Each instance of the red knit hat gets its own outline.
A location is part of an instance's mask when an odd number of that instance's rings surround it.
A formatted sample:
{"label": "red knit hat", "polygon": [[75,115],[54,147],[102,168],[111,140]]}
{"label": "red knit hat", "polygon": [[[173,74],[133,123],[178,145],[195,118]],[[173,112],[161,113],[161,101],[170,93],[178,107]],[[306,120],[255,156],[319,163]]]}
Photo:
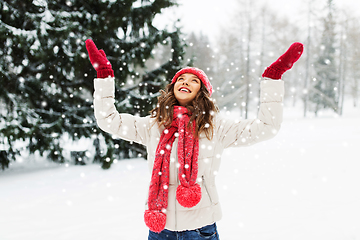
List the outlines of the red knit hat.
{"label": "red knit hat", "polygon": [[205,86],[209,93],[209,96],[211,96],[213,91],[213,88],[205,72],[200,69],[193,67],[187,67],[178,71],[173,78],[171,84],[174,84],[179,76],[185,73],[190,73],[196,75],[202,82]]}

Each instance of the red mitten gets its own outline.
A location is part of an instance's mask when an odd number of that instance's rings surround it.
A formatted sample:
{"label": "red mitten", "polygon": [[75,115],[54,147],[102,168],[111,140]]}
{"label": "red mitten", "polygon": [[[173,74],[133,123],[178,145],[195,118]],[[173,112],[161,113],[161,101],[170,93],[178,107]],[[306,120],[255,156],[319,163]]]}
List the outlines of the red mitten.
{"label": "red mitten", "polygon": [[101,78],[114,77],[114,73],[112,69],[112,67],[106,56],[105,52],[102,50],[98,50],[96,46],[92,40],[90,39],[85,40],[86,46],[88,52],[90,61],[93,66],[97,72],[97,78]]}
{"label": "red mitten", "polygon": [[303,50],[303,44],[298,42],[295,42],[290,46],[288,50],[266,69],[262,75],[262,77],[265,77],[273,79],[281,79],[282,74],[286,72],[287,70],[291,69],[294,63],[299,59],[302,54]]}

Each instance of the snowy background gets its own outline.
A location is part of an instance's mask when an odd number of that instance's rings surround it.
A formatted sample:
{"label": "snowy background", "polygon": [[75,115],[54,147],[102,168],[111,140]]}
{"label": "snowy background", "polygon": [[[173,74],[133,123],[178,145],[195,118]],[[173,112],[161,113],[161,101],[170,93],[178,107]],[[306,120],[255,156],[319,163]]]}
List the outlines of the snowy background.
{"label": "snowy background", "polygon": [[[223,219],[218,222],[218,229],[222,240],[305,240],[360,240],[360,164],[359,160],[360,132],[360,109],[353,107],[349,90],[353,88],[351,80],[346,81],[348,101],[341,117],[330,111],[319,112],[316,119],[310,111],[304,119],[300,98],[300,86],[294,89],[293,93],[287,92],[289,97],[295,97],[297,106],[292,108],[288,97],[284,113],[284,120],[281,131],[275,138],[251,147],[227,149],[223,155],[221,168],[217,180],[217,184],[223,211]],[[147,162],[143,159],[122,160],[115,163],[106,171],[97,164],[78,166],[51,162],[35,154],[30,157],[22,155],[4,171],[0,172],[0,240],[104,240],[136,240],[147,239],[148,230],[143,221],[144,207],[150,174],[148,173]],[[205,33],[212,42],[229,23],[237,0],[225,0],[220,6],[217,1],[195,0],[182,0],[179,7],[165,10],[161,16],[155,18],[155,25],[167,24],[171,25],[179,17],[185,32]],[[269,14],[273,11],[297,24],[306,25],[306,1],[275,0],[271,1],[259,0],[269,3]],[[360,3],[352,0],[333,0],[338,5],[359,15]],[[59,46],[49,47],[49,55],[58,54]],[[239,112],[222,112],[230,118],[239,117]],[[301,41],[306,40],[306,32],[296,31],[303,38],[294,40]],[[81,147],[73,145],[74,150],[83,149],[88,142],[83,142]],[[289,78],[287,86],[292,87],[296,78]],[[357,79],[357,71],[349,72],[348,75]],[[1,66],[11,66],[12,58],[2,58],[10,61]],[[357,64],[357,58],[348,59],[350,64]],[[297,65],[299,71],[306,66],[304,62]],[[290,35],[288,41],[295,37],[285,31],[283,35]],[[314,45],[318,47],[319,42],[315,35]],[[351,46],[357,46],[350,42],[350,35],[346,42]],[[33,62],[24,60],[22,64],[27,65]],[[310,1],[316,3],[325,4],[325,1]],[[90,152],[94,150],[94,145],[89,145]],[[355,70],[357,65],[347,68]],[[67,49],[66,40],[62,46]],[[9,49],[15,46],[10,42]],[[271,44],[271,51],[276,47]],[[252,63],[257,63],[254,57]],[[74,93],[81,93],[80,89]]]}
{"label": "snowy background", "polygon": [[[222,240],[232,240],[236,239],[253,240],[275,239],[280,240],[360,240],[360,164],[359,159],[360,133],[360,111],[347,104],[342,118],[330,112],[322,112],[318,118],[302,118],[302,109],[286,107],[283,126],[280,132],[274,139],[246,148],[233,148],[225,151],[222,158],[222,163],[217,180],[217,184],[223,211],[223,219],[218,222],[218,229]],[[103,240],[123,239],[130,240],[147,239],[148,230],[143,222],[143,213],[149,177],[146,160],[140,159],[119,161],[108,170],[101,169],[99,165],[76,166],[72,165],[58,165],[36,158],[21,163],[15,162],[8,170],[0,173],[0,205],[3,206],[0,211],[0,240],[61,240],[70,239]],[[239,115],[235,112],[223,114],[233,117]]]}
{"label": "snowy background", "polygon": [[[185,31],[205,34],[213,40],[218,37],[221,28],[226,28],[230,25],[232,25],[232,16],[239,5],[240,1],[238,0],[224,0],[222,5],[218,1],[210,0],[181,0],[178,7],[165,10],[161,15],[157,16],[155,24],[161,26],[165,25],[179,18]],[[252,3],[261,5],[265,3],[270,12],[276,12],[279,17],[284,17],[292,22],[296,25],[301,25],[306,23],[306,18],[308,2],[310,0],[291,0],[293,1],[285,0],[257,0]],[[346,0],[332,0],[338,9],[344,8],[358,16],[360,13],[360,1]],[[326,2],[322,0],[311,0],[313,4],[323,4]]]}

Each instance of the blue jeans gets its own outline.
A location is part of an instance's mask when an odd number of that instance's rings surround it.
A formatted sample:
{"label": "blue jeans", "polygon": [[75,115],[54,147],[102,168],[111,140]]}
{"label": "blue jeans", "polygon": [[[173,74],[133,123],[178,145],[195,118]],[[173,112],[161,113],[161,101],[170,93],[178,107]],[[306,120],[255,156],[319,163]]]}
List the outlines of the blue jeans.
{"label": "blue jeans", "polygon": [[180,232],[174,231],[172,231],[165,229],[159,233],[154,233],[156,232],[149,231],[149,235],[148,240],[219,240],[219,233],[218,235],[216,224],[214,223],[215,224],[205,226],[201,228],[193,230],[179,231]]}

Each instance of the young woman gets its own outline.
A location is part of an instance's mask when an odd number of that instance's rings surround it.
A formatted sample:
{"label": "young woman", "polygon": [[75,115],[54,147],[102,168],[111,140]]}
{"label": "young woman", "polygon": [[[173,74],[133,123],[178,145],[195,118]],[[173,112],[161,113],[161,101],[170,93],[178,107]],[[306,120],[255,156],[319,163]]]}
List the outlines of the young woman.
{"label": "young woman", "polygon": [[126,140],[133,141],[143,144],[147,147],[149,169],[151,173],[151,179],[144,218],[146,225],[150,228],[148,240],[163,239],[213,239],[220,239],[215,223],[221,219],[221,210],[215,183],[215,177],[218,171],[223,150],[228,147],[247,146],[274,137],[280,128],[282,120],[282,104],[284,93],[284,82],[280,80],[283,73],[291,68],[301,55],[303,51],[303,44],[295,43],[276,61],[267,68],[262,76],[264,80],[260,82],[261,94],[261,102],[257,119],[243,120],[236,122],[222,118],[218,113],[218,109],[210,98],[212,93],[212,86],[206,74],[200,69],[189,67],[179,70],[158,99],[157,107],[152,110],[150,115],[146,117],[139,117],[124,113],[118,113],[114,105],[114,74],[110,63],[107,59],[103,50],[98,50],[92,40],[88,39],[86,45],[91,63],[97,72],[97,77],[94,81],[95,88],[94,97],[94,110],[98,126],[104,131]]}

